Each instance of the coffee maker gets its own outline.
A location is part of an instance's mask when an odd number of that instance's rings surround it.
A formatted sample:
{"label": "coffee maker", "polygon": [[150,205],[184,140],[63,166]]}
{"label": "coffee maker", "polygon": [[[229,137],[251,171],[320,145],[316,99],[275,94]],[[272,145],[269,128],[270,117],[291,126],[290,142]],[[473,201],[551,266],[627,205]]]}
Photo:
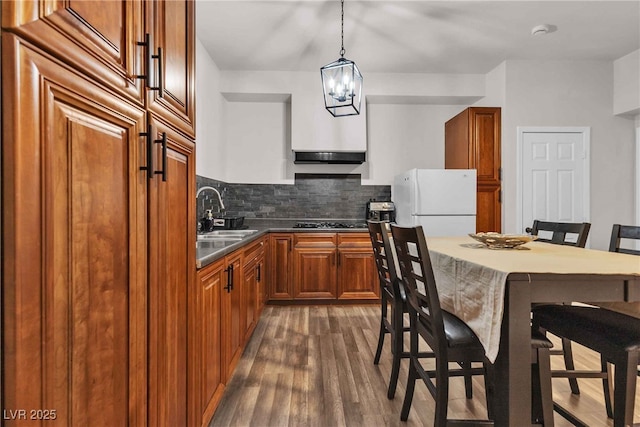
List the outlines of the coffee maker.
{"label": "coffee maker", "polygon": [[380,201],[370,200],[366,205],[366,220],[380,221],[391,222],[395,222],[395,207],[393,201]]}

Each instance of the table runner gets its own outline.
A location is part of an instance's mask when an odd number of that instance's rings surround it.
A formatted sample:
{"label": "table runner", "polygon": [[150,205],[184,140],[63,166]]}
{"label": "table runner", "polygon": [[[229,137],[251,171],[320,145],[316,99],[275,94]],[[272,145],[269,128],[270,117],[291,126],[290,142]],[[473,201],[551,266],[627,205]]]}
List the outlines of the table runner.
{"label": "table runner", "polygon": [[501,324],[504,310],[504,299],[507,276],[511,273],[597,274],[623,274],[640,275],[640,260],[637,256],[537,242],[530,242],[520,249],[500,250],[488,249],[469,237],[446,237],[442,238],[426,238],[442,307],[465,321],[477,335],[485,350],[487,357],[491,362],[495,361],[499,349]]}

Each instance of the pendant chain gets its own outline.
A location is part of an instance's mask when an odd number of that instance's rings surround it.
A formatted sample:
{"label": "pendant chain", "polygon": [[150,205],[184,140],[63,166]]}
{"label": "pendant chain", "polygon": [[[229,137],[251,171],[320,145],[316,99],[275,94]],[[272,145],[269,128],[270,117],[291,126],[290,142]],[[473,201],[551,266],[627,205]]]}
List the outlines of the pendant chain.
{"label": "pendant chain", "polygon": [[344,45],[344,0],[341,0],[341,44],[340,57],[344,57],[345,52]]}

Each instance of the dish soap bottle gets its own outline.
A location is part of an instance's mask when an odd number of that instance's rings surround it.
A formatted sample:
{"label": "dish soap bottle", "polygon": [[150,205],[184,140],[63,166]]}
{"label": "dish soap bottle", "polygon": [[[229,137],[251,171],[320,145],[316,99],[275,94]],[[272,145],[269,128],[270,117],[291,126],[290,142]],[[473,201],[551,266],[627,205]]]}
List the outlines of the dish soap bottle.
{"label": "dish soap bottle", "polygon": [[213,220],[213,215],[212,210],[206,210],[205,214],[202,220],[202,232],[209,232],[213,230],[214,221]]}

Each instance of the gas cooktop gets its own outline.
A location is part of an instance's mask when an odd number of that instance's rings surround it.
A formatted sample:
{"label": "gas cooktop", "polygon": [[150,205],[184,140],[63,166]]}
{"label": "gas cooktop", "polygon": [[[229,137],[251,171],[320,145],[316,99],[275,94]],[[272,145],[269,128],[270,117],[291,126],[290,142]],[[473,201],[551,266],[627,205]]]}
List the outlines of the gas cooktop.
{"label": "gas cooktop", "polygon": [[297,228],[323,228],[327,229],[348,228],[367,228],[367,223],[354,223],[332,222],[298,222],[292,227]]}

